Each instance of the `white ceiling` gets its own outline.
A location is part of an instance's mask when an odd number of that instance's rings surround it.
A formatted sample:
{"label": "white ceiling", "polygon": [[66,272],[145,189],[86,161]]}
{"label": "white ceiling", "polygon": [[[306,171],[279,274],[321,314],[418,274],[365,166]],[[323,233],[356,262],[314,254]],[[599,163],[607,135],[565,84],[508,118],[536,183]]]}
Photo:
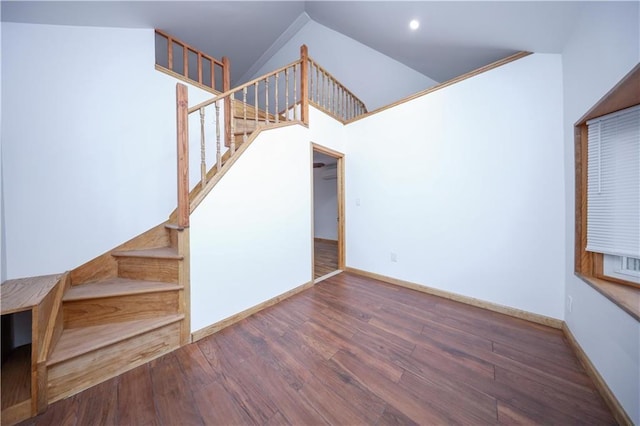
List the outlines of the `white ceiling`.
{"label": "white ceiling", "polygon": [[[229,56],[232,66],[232,82],[245,74],[271,45],[285,44],[292,31],[286,29],[300,21],[300,15],[304,13],[317,22],[354,39],[412,68],[437,81],[444,81],[521,50],[545,53],[561,53],[579,13],[594,2],[572,1],[411,1],[193,1],[3,1],[1,9],[2,21],[31,23],[161,29],[216,57]],[[414,33],[408,29],[408,21],[415,18],[421,21],[421,27]]]}

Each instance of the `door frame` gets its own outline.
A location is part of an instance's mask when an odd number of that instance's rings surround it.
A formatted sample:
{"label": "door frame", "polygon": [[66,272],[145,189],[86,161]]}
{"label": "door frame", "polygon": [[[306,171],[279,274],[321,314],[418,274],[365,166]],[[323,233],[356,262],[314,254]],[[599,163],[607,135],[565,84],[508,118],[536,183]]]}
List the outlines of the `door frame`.
{"label": "door frame", "polygon": [[338,217],[337,224],[338,246],[338,270],[344,271],[346,266],[345,245],[345,200],[344,177],[344,154],[340,152],[312,142],[311,145],[311,175],[312,179],[311,186],[311,220],[312,258],[312,281],[315,281],[314,275],[315,265],[315,250],[313,249],[315,240],[315,226],[314,221],[315,217],[314,198],[313,152],[318,152],[337,159],[336,171],[337,175],[337,203]]}

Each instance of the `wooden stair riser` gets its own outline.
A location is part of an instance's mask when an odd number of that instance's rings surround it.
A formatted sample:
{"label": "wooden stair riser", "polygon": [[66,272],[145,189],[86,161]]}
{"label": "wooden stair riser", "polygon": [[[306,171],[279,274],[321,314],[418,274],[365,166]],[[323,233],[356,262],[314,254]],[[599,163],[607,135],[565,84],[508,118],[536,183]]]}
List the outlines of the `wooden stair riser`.
{"label": "wooden stair riser", "polygon": [[180,346],[180,321],[119,342],[114,344],[50,366],[48,370],[48,392],[49,404],[65,398],[118,375],[163,355],[176,349]]}
{"label": "wooden stair riser", "polygon": [[164,224],[160,224],[149,230],[135,237],[131,240],[99,256],[70,272],[71,280],[72,285],[94,282],[116,277],[118,269],[118,265],[117,261],[111,254],[113,251],[143,249],[154,247],[172,246],[171,230],[166,228]]}
{"label": "wooden stair riser", "polygon": [[67,301],[63,303],[64,321],[64,328],[67,329],[136,320],[152,318],[163,315],[179,313],[179,288],[174,291],[168,291],[128,295],[72,301]]}
{"label": "wooden stair riser", "polygon": [[172,283],[178,283],[179,260],[175,259],[144,258],[136,257],[122,257],[118,259],[118,276],[122,278],[126,278],[138,280],[151,281],[156,281]]}

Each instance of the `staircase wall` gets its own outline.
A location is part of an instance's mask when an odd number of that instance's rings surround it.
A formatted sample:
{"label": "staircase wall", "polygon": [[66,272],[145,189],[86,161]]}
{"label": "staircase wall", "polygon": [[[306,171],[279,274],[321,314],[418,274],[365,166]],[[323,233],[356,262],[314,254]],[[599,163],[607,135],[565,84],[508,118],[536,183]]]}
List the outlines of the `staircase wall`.
{"label": "staircase wall", "polygon": [[[560,55],[534,54],[345,126],[348,142],[346,167],[347,265],[353,267],[502,305],[559,319],[563,319],[564,275],[564,174],[562,132],[562,68]],[[392,250],[397,254],[397,263],[390,260]]]}
{"label": "staircase wall", "polygon": [[[154,70],[154,31],[150,29],[127,29],[2,23],[2,165],[5,211],[3,235],[6,239],[6,278],[51,274],[74,268],[167,219],[176,204],[175,79]],[[190,87],[191,104],[212,96],[202,90]]]}
{"label": "staircase wall", "polygon": [[191,216],[191,329],[195,331],[263,302],[311,280],[311,174],[308,130],[301,126],[293,126],[263,132],[244,153]]}

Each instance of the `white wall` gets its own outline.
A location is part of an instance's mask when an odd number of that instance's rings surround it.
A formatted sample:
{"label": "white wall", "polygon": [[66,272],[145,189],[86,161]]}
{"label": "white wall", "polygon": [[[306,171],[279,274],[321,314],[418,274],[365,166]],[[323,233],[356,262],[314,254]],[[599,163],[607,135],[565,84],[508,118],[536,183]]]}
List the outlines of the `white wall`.
{"label": "white wall", "polygon": [[293,126],[263,132],[244,153],[191,216],[191,330],[196,331],[312,280],[311,179],[311,151],[307,129],[301,126]]}
{"label": "white wall", "polygon": [[[300,58],[300,45],[307,44],[310,56],[364,102],[370,111],[432,86],[437,82],[428,77],[371,48],[314,21],[310,20],[280,49],[260,68],[252,78],[263,75]],[[352,66],[353,63],[358,63],[357,67]],[[351,58],[344,62],[343,58]]]}
{"label": "white wall", "polygon": [[567,260],[565,269],[566,295],[573,297],[572,312],[565,311],[565,319],[569,328],[636,425],[640,423],[640,326],[638,322],[592,288],[574,276],[573,270],[574,248],[574,146],[573,125],[582,116],[628,72],[640,61],[640,8],[637,2],[610,2],[606,4],[589,4],[574,31],[563,52],[564,120],[566,237],[565,256]]}
{"label": "white wall", "polygon": [[[564,208],[562,126],[562,73],[560,56],[535,54],[346,126],[348,141],[346,171],[347,265],[459,294],[556,318],[563,319],[564,239]],[[391,251],[397,254],[397,264],[390,261]]]}
{"label": "white wall", "polygon": [[[77,266],[167,219],[176,204],[175,79],[154,70],[154,30],[79,27],[2,23],[2,150],[5,220],[3,229],[6,240],[6,275],[10,278],[62,272]],[[190,90],[192,103],[205,96],[202,91]]]}
{"label": "white wall", "polygon": [[[6,255],[5,244],[4,203],[4,185],[2,167],[2,144],[0,141],[0,283],[6,280]],[[2,66],[0,66],[0,100],[2,96]],[[2,104],[0,101],[0,128],[3,128],[2,109]],[[0,46],[2,46],[2,24],[0,21]]]}
{"label": "white wall", "polygon": [[314,237],[332,240],[338,240],[337,224],[338,211],[337,194],[337,179],[326,179],[322,178],[328,173],[326,168],[313,169],[314,225]]}

